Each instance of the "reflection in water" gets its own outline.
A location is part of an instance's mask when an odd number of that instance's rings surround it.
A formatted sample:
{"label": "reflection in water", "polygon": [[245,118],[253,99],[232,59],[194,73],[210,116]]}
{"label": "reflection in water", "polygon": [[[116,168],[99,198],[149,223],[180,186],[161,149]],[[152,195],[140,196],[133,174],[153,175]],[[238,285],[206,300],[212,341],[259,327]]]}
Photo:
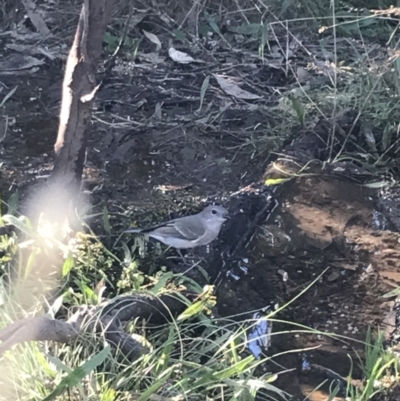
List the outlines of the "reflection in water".
{"label": "reflection in water", "polygon": [[376,210],[373,210],[372,215],[372,222],[374,227],[381,230],[386,230],[388,225],[388,222],[386,218],[383,214]]}
{"label": "reflection in water", "polygon": [[[237,261],[237,265],[238,267],[244,275],[248,275],[249,271],[248,265],[249,263],[249,259],[247,258],[242,258]],[[226,277],[230,277],[237,281],[241,279],[241,276],[240,276],[232,271],[232,269],[230,269],[226,271]]]}
{"label": "reflection in water", "polygon": [[248,342],[247,346],[251,353],[259,360],[262,354],[262,353],[268,349],[270,345],[271,341],[270,335],[272,331],[272,322],[267,320],[266,316],[263,313],[257,312],[253,314],[253,319],[257,321],[252,325],[252,329],[248,335]]}
{"label": "reflection in water", "polygon": [[332,369],[314,363],[309,359],[310,355],[307,356],[304,352],[301,356],[302,363],[301,364],[300,386],[303,394],[311,400],[319,401],[338,400],[343,400],[347,392],[348,386],[347,380]]}

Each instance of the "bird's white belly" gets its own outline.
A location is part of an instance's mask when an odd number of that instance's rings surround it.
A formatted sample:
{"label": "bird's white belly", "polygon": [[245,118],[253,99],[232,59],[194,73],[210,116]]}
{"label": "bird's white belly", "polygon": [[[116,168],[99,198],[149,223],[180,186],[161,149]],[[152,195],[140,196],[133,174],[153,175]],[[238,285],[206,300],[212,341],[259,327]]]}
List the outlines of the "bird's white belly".
{"label": "bird's white belly", "polygon": [[160,235],[155,234],[157,233],[150,233],[149,236],[153,238],[158,240],[168,246],[175,247],[173,248],[183,249],[192,248],[196,246],[196,244],[189,240],[179,239],[180,238],[167,237]]}

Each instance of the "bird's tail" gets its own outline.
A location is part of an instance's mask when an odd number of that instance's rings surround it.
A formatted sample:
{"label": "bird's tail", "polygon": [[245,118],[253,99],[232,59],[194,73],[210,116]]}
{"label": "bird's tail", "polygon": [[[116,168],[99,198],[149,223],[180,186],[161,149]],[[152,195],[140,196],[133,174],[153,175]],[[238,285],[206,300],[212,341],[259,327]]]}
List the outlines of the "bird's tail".
{"label": "bird's tail", "polygon": [[133,228],[131,229],[123,230],[122,233],[141,233],[142,231],[142,229],[136,228],[137,229]]}

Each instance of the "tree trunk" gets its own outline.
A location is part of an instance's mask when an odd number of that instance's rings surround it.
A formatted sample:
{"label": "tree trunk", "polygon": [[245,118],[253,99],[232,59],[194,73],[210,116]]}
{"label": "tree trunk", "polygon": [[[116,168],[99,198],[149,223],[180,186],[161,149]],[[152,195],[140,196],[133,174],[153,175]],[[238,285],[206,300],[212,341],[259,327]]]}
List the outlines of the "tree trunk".
{"label": "tree trunk", "polygon": [[83,169],[87,138],[91,124],[91,114],[93,98],[98,88],[95,75],[101,52],[104,35],[111,16],[115,0],[84,0],[73,44],[67,61],[63,85],[63,89],[59,128],[55,148],[56,156],[50,181],[66,187],[75,187],[80,185]]}

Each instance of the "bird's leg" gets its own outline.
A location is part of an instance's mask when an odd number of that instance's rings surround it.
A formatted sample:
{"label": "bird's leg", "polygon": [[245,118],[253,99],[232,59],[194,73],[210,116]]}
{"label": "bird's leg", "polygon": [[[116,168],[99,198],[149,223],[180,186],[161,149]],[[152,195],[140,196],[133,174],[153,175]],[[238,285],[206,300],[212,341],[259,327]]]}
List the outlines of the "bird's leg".
{"label": "bird's leg", "polygon": [[182,259],[185,260],[185,258],[181,252],[182,251],[178,248],[176,248],[177,251]]}
{"label": "bird's leg", "polygon": [[[180,249],[178,248],[176,248],[177,252],[178,252],[182,259],[184,264],[187,265],[192,265],[192,264],[194,260],[194,254],[190,254],[186,255],[188,257],[186,257],[182,254]],[[192,256],[192,258],[190,261],[190,256]]]}
{"label": "bird's leg", "polygon": [[[178,248],[174,248],[177,252],[182,260],[184,264],[188,264],[188,262],[185,257],[182,253],[180,249]],[[171,248],[172,247],[168,247],[168,249],[167,250]]]}

